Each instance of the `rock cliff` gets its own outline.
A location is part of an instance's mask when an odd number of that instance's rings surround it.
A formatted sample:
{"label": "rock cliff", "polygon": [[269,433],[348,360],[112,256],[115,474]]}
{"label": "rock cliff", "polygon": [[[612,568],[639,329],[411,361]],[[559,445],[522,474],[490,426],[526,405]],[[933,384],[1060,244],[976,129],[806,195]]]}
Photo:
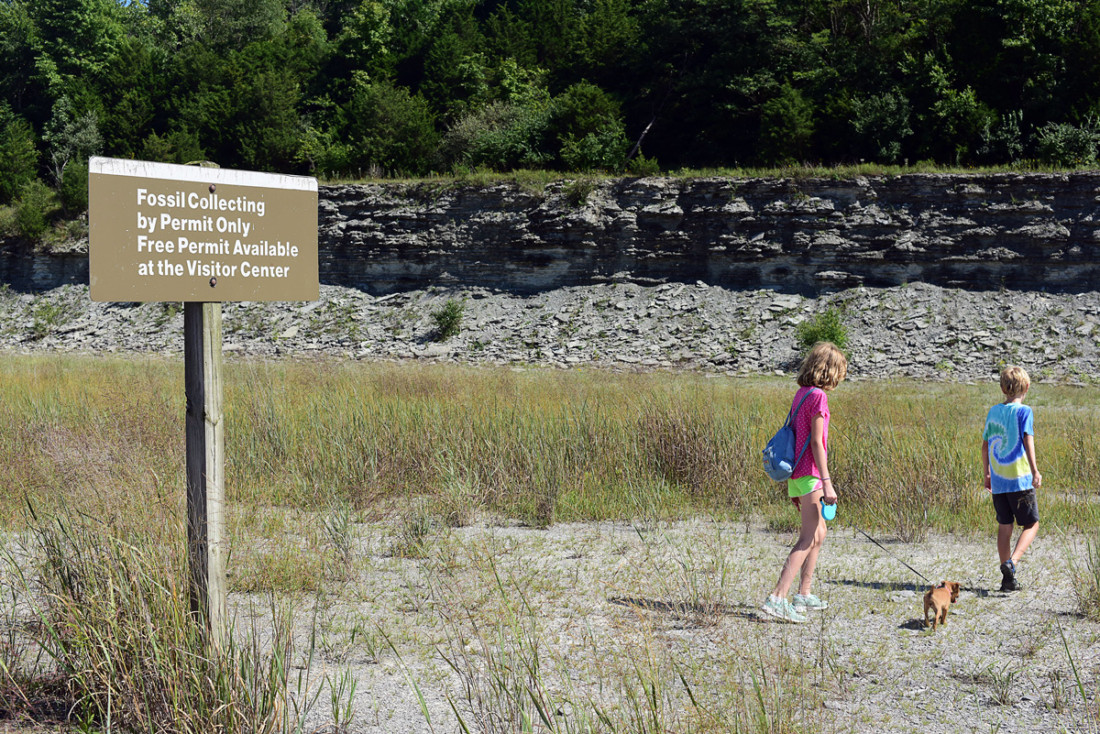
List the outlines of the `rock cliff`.
{"label": "rock cliff", "polygon": [[523,294],[610,281],[650,284],[669,282],[703,283],[733,289],[767,288],[813,295],[858,285],[891,286],[920,281],[947,287],[1063,291],[1094,290],[1100,274],[1100,174],[912,175],[845,180],[805,179],[660,178],[561,182],[534,193],[512,183],[478,188],[455,185],[368,185],[323,187],[320,219],[321,281],[381,294],[433,285],[483,287]]}
{"label": "rock cliff", "polygon": [[[1074,292],[1094,290],[1100,282],[1100,173],[963,175],[927,174],[839,179],[659,178],[561,181],[536,189],[519,184],[403,183],[321,186],[319,209],[320,278],[323,284],[354,288],[376,295],[440,286],[485,288],[522,295],[606,282],[706,284],[731,289],[769,289],[816,295],[859,285],[885,287],[919,281],[950,288]],[[33,251],[11,240],[0,244],[0,280],[23,292],[87,282],[87,243],[52,252]]]}

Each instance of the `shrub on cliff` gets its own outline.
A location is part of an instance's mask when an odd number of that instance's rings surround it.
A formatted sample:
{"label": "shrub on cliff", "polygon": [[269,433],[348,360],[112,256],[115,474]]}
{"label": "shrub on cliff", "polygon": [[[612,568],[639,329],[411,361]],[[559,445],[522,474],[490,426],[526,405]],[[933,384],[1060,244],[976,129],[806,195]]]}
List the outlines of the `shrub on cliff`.
{"label": "shrub on cliff", "polygon": [[1073,168],[1092,165],[1097,162],[1100,149],[1100,121],[1091,117],[1081,127],[1070,124],[1050,122],[1038,131],[1036,135],[1037,152],[1041,161],[1052,166]]}

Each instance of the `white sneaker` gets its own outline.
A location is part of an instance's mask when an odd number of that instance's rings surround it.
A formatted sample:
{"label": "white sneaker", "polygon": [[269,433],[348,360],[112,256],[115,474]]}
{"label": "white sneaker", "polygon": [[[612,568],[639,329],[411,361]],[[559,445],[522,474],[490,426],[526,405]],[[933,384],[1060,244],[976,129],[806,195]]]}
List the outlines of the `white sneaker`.
{"label": "white sneaker", "polygon": [[812,594],[803,595],[799,594],[794,594],[791,599],[791,603],[795,611],[800,613],[804,613],[808,611],[820,611],[828,608],[828,602],[820,599]]}
{"label": "white sneaker", "polygon": [[788,600],[779,598],[773,595],[769,595],[768,599],[762,607],[762,611],[767,614],[782,620],[794,623],[803,623],[807,621],[806,617],[798,613]]}

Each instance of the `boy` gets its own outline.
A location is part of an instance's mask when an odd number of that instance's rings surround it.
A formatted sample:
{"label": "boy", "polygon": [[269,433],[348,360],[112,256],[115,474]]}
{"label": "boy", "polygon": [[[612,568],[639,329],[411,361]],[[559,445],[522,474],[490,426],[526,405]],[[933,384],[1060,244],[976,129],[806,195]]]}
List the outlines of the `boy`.
{"label": "boy", "polygon": [[[1039,516],[1034,488],[1041,487],[1042,477],[1037,468],[1034,444],[1033,415],[1031,408],[1022,402],[1030,387],[1030,378],[1025,370],[1016,366],[1008,366],[1000,374],[1000,385],[1005,397],[1004,403],[993,406],[988,413],[983,434],[982,453],[986,490],[991,492],[998,523],[998,548],[1002,578],[1001,592],[1016,591],[1022,588],[1016,579],[1016,565],[1037,534]],[[1014,521],[1023,528],[1014,549],[1010,552]]]}

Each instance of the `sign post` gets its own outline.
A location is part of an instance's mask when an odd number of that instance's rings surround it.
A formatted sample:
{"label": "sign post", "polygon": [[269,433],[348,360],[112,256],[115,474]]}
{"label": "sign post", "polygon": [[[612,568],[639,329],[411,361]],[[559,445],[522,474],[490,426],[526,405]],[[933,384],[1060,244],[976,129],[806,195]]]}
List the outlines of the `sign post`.
{"label": "sign post", "polygon": [[190,593],[192,612],[205,620],[217,644],[221,647],[225,613],[224,518],[224,429],[222,405],[222,324],[220,303],[185,302],[184,307],[184,334],[186,417],[187,538],[191,578]]}
{"label": "sign post", "polygon": [[314,178],[93,157],[89,162],[89,265],[91,298],[96,301],[184,301],[184,336],[186,415],[187,537],[189,557],[192,611],[203,620],[214,644],[221,646],[225,634],[224,429],[222,402],[222,301],[315,301],[319,294],[317,246],[317,184]]}

